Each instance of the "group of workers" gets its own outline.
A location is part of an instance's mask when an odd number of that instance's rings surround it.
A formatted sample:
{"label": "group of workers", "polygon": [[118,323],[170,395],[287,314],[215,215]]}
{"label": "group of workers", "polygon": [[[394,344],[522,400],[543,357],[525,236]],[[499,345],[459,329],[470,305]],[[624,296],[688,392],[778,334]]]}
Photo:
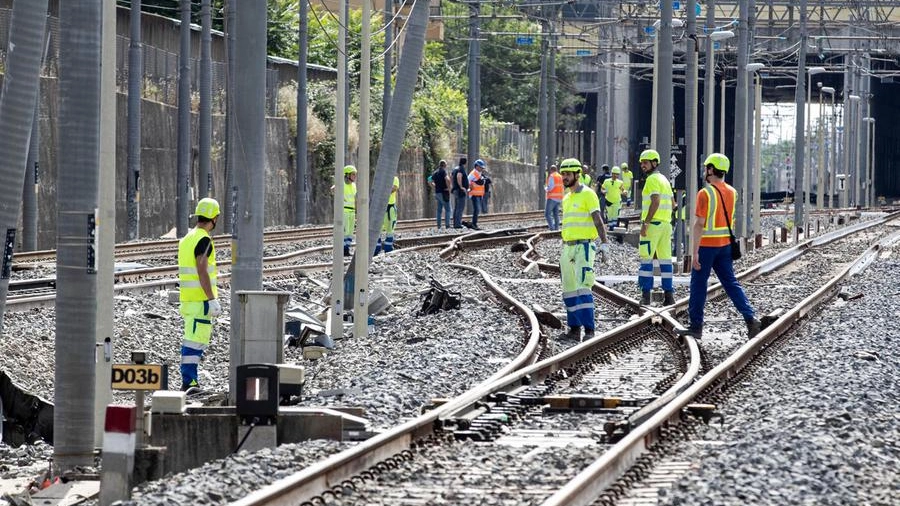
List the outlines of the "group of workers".
{"label": "group of workers", "polygon": [[[591,178],[577,159],[570,158],[551,168],[547,181],[548,223],[553,230],[561,230],[563,245],[560,261],[562,295],[567,314],[567,339],[592,338],[595,333],[595,307],[592,289],[595,280],[594,265],[597,251],[608,253],[607,225],[617,218],[622,199],[629,199],[631,191],[621,167],[614,167],[610,175],[599,183],[599,190],[605,201],[606,223],[602,217],[600,199],[591,186]],[[691,231],[692,261],[688,326],[676,332],[687,337],[701,338],[709,275],[714,271],[738,311],[745,320],[750,338],[759,333],[762,326],[733,271],[731,229],[737,197],[737,191],[724,181],[731,164],[725,154],[713,153],[704,163],[706,185],[698,192]],[[198,365],[210,342],[214,319],[223,312],[218,299],[215,248],[210,234],[217,224],[221,208],[214,198],[202,198],[195,208],[196,225],[180,240],[178,254],[180,294],[180,313],[184,319],[181,361],[182,390],[199,389]],[[640,265],[638,278],[642,305],[650,305],[650,294],[653,287],[653,259],[659,262],[665,307],[675,303],[671,246],[673,202],[673,191],[668,179],[657,171],[661,160],[657,151],[649,149],[641,153],[639,160],[644,179],[641,195],[641,226],[639,244]],[[449,191],[455,195],[454,227],[461,227],[462,210],[467,196],[473,200],[473,226],[477,227],[484,183],[484,160],[476,160],[472,172],[465,173],[466,158],[462,158],[450,175],[446,174],[446,162],[442,161],[431,179],[438,199],[443,198],[444,206],[439,206],[438,227],[441,223],[441,209],[448,209],[445,225],[449,227]],[[355,221],[357,168],[349,165],[344,168],[344,254],[349,255]],[[392,251],[397,218],[396,199],[400,179],[395,176],[382,226],[383,240],[380,236],[375,251]]]}
{"label": "group of workers", "polygon": [[[579,180],[580,184],[589,188],[595,187],[592,183],[596,182],[596,192],[600,200],[601,213],[611,232],[617,225],[623,202],[627,205],[631,205],[632,201],[631,196],[632,191],[633,175],[629,169],[627,163],[623,162],[618,166],[613,166],[610,172],[609,166],[604,164],[601,168],[601,173],[595,180],[591,175],[589,167],[583,166]],[[552,231],[559,230],[560,224],[559,214],[564,193],[560,170],[556,165],[551,165],[547,177],[545,187],[546,196],[545,215],[548,227]]]}
{"label": "group of workers", "polygon": [[467,173],[466,168],[468,161],[466,157],[461,157],[457,166],[448,174],[446,160],[440,160],[437,168],[427,179],[434,191],[437,206],[436,221],[437,229],[441,230],[443,217],[444,227],[449,229],[452,214],[453,228],[459,229],[464,227],[463,217],[467,200],[471,202],[472,214],[472,220],[467,226],[478,231],[478,217],[482,214],[486,213],[493,183],[491,179],[486,173],[486,163],[481,159],[475,160],[472,170]]}
{"label": "group of workers", "polygon": [[[553,214],[548,210],[562,208],[561,234],[563,245],[560,262],[563,301],[566,308],[568,329],[564,337],[577,340],[594,337],[595,332],[593,288],[595,255],[598,248],[605,253],[608,249],[607,224],[617,218],[621,198],[628,195],[615,172],[600,184],[600,191],[607,203],[607,223],[602,218],[600,200],[590,186],[590,175],[585,175],[578,159],[565,159],[559,167],[551,166],[547,187],[547,219],[551,230],[560,229],[559,220],[551,221]],[[723,180],[731,165],[725,154],[713,153],[704,161],[705,187],[698,192],[691,237],[692,255],[688,327],[678,330],[678,334],[701,338],[709,275],[714,271],[723,287],[747,325],[749,338],[755,337],[761,331],[761,324],[734,274],[731,252],[731,224],[737,199],[737,191]],[[658,172],[660,157],[657,151],[650,149],[641,152],[639,160],[644,179],[641,195],[641,225],[638,250],[640,262],[638,281],[641,292],[640,305],[649,306],[654,283],[653,260],[658,261],[665,306],[675,305],[672,256],[672,218],[674,207],[674,193],[668,179]]]}

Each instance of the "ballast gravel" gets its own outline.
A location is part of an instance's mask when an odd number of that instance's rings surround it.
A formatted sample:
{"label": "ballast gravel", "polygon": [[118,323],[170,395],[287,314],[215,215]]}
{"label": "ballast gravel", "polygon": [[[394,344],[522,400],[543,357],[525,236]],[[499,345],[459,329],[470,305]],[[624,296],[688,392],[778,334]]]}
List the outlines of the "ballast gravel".
{"label": "ballast gravel", "polygon": [[897,353],[900,319],[889,313],[899,300],[895,274],[900,268],[900,257],[896,248],[889,258],[882,258],[845,285],[846,300],[837,297],[776,351],[766,357],[718,404],[725,424],[701,425],[694,438],[680,444],[673,460],[690,460],[694,467],[671,490],[661,489],[662,504],[676,505],[699,504],[741,504],[900,505],[900,410],[900,357]]}

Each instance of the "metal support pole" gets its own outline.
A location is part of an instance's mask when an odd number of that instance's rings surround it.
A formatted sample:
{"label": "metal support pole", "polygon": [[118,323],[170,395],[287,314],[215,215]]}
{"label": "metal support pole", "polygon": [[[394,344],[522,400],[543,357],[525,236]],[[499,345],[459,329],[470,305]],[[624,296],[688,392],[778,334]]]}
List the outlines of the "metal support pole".
{"label": "metal support pole", "polygon": [[715,0],[708,0],[706,7],[706,19],[705,30],[707,34],[706,41],[705,85],[704,98],[704,111],[705,115],[704,126],[705,137],[704,150],[704,155],[707,156],[714,151],[715,113],[715,61],[714,42],[710,35],[715,27]]}
{"label": "metal support pole", "polygon": [[[545,19],[542,23],[540,79],[538,103],[538,158],[537,162],[538,180],[538,195],[539,209],[543,209],[545,204],[545,193],[543,189],[546,175],[549,167],[547,145],[548,131],[547,110],[548,68],[549,24]],[[601,140],[598,136],[597,142],[598,146]],[[598,90],[598,104],[600,99]]]}
{"label": "metal support pole", "polygon": [[37,204],[39,187],[39,163],[40,151],[39,147],[40,133],[39,123],[40,99],[40,93],[38,93],[35,102],[31,134],[25,168],[25,174],[22,201],[23,206],[22,215],[23,226],[22,243],[22,249],[26,251],[33,251],[37,249],[38,214],[38,208]]}
{"label": "metal support pole", "polygon": [[224,233],[232,233],[234,228],[237,194],[237,188],[235,184],[235,149],[236,145],[234,134],[235,127],[234,122],[235,109],[234,100],[235,91],[234,80],[235,26],[236,0],[226,0],[225,6],[226,10],[225,28],[226,32],[226,84],[225,129],[225,184],[224,207],[222,211],[223,219]]}
{"label": "metal support pole", "polygon": [[179,33],[180,39],[178,85],[177,159],[176,206],[176,232],[178,237],[183,237],[187,234],[189,226],[190,203],[192,199],[191,176],[191,87],[190,79],[191,39],[190,25],[191,21],[191,0],[180,0],[180,9],[181,13]]}
{"label": "metal support pole", "polygon": [[661,163],[659,167],[660,173],[668,178],[671,174],[672,123],[674,114],[673,97],[673,59],[672,26],[673,9],[672,2],[665,1],[660,3],[661,7],[661,14],[660,27],[658,39],[659,49],[659,104],[657,112],[657,126],[656,130],[657,140],[655,148],[659,153]]}
{"label": "metal support pole", "polygon": [[817,123],[817,152],[818,156],[817,161],[818,168],[817,173],[817,198],[816,209],[821,210],[824,208],[825,193],[825,157],[823,123],[824,113],[822,95],[822,88],[819,86],[818,120]]}
{"label": "metal support pole", "polygon": [[746,225],[747,180],[746,173],[748,169],[747,144],[747,127],[748,93],[747,86],[748,74],[745,70],[749,61],[749,37],[748,26],[750,14],[747,0],[739,0],[739,11],[740,21],[737,27],[738,44],[737,51],[737,70],[734,112],[735,121],[732,165],[733,179],[732,183],[740,196],[739,203],[736,207],[734,219],[734,232],[737,237],[745,237]]}
{"label": "metal support pole", "polygon": [[307,69],[308,55],[308,1],[299,1],[298,56],[297,116],[297,135],[295,140],[296,148],[296,162],[295,166],[297,191],[295,204],[296,208],[296,225],[308,224],[309,220],[308,214],[309,196],[308,145],[307,139],[308,89]]}
{"label": "metal support pole", "polygon": [[469,25],[470,37],[468,49],[468,82],[469,86],[468,103],[468,147],[467,151],[469,164],[473,163],[480,155],[480,67],[479,63],[480,47],[479,37],[480,33],[480,2],[469,3],[470,11],[470,21]]}
{"label": "metal support pole", "polygon": [[696,37],[696,0],[688,0],[687,5],[687,58],[685,74],[686,138],[685,169],[686,173],[685,218],[685,237],[686,257],[691,255],[690,223],[692,220],[695,196],[698,189],[698,155],[697,151],[698,137],[697,132],[698,110],[697,106],[698,98],[698,41]]}
{"label": "metal support pole", "polygon": [[392,97],[392,80],[393,50],[395,31],[393,22],[394,10],[394,4],[393,0],[386,0],[385,2],[383,18],[385,25],[383,70],[384,74],[383,84],[382,115],[382,133],[386,130],[388,114],[391,105]]}
{"label": "metal support pole", "polygon": [[212,111],[211,107],[212,93],[211,74],[212,70],[211,55],[211,23],[210,0],[202,0],[200,13],[201,19],[201,32],[199,80],[199,122],[198,129],[199,163],[198,184],[199,190],[198,198],[204,198],[215,194],[211,170],[211,161]]}
{"label": "metal support pole", "polygon": [[[345,164],[345,157],[347,141],[346,134],[346,127],[347,119],[344,113],[346,106],[347,97],[345,93],[338,93],[336,100],[336,127],[335,164],[333,176],[334,186],[333,217],[333,257],[332,276],[331,323],[329,331],[332,339],[340,339],[343,334],[343,322],[345,303],[343,260],[343,235],[344,219],[343,215],[344,183],[343,168]],[[346,2],[341,1],[339,10],[337,90],[345,90],[347,83],[347,11]]]}
{"label": "metal support pole", "polygon": [[[364,0],[362,10],[360,74],[359,94],[360,98],[359,127],[358,180],[358,224],[356,236],[357,251],[368,252],[371,248],[368,237],[370,216],[369,195],[370,155],[370,115],[371,49],[371,4],[369,0]],[[369,282],[368,283],[369,254],[357,255],[354,276],[355,296],[353,301],[354,309],[354,337],[363,337],[367,335]],[[376,220],[380,215],[375,213]]]}
{"label": "metal support pole", "polygon": [[761,174],[762,170],[761,153],[761,149],[762,139],[761,135],[762,111],[762,83],[761,76],[757,73],[756,78],[755,92],[756,94],[755,133],[756,142],[755,145],[755,164],[753,172],[754,178],[753,208],[751,229],[754,233],[761,234]]}
{"label": "metal support pole", "polygon": [[[800,28],[797,79],[795,90],[796,114],[795,142],[794,221],[795,227],[802,227],[805,220],[805,214],[804,199],[802,194],[805,187],[805,173],[806,168],[804,127],[805,123],[805,106],[804,95],[806,79],[807,27],[807,0],[800,0]],[[798,190],[801,194],[797,194]]]}
{"label": "metal support pole", "polygon": [[[548,155],[551,163],[557,161],[559,155],[556,141],[557,125],[557,111],[556,107],[557,81],[556,67],[557,49],[557,42],[554,23],[550,22],[550,42],[548,66],[548,138]],[[558,12],[555,8],[554,14]]]}
{"label": "metal support pole", "polygon": [[725,123],[726,117],[725,111],[726,101],[726,81],[724,73],[720,82],[721,87],[720,112],[719,152],[723,154],[726,152]]}
{"label": "metal support pole", "polygon": [[130,37],[128,59],[128,109],[127,126],[128,138],[126,196],[127,236],[128,240],[136,240],[140,235],[140,198],[139,181],[141,166],[141,121],[142,113],[141,104],[143,80],[143,51],[141,27],[141,0],[132,0],[130,12]]}

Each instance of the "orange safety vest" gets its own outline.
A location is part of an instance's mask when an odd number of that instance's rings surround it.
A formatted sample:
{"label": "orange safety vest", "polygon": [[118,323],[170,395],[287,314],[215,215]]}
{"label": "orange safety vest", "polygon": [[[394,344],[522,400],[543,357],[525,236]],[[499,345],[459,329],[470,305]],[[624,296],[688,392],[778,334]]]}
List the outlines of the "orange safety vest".
{"label": "orange safety vest", "polygon": [[482,176],[480,172],[477,168],[473,168],[469,175],[470,182],[469,187],[470,190],[469,195],[472,197],[476,197],[483,196],[485,192],[484,185],[479,185],[474,182],[482,180]]}
{"label": "orange safety vest", "polygon": [[552,173],[548,175],[546,186],[550,187],[550,180],[553,179],[553,188],[547,191],[546,199],[551,200],[562,200],[564,193],[564,187],[561,175],[557,172],[558,173]]}
{"label": "orange safety vest", "polygon": [[[725,202],[721,202],[718,192],[709,184],[698,192],[696,216],[705,217],[705,223],[700,241],[700,246],[713,247],[721,247],[730,244],[730,238],[728,225],[730,220],[733,229],[734,212],[737,200],[737,191],[725,182],[715,183],[716,188],[720,191]],[[728,212],[728,222],[724,215]]]}

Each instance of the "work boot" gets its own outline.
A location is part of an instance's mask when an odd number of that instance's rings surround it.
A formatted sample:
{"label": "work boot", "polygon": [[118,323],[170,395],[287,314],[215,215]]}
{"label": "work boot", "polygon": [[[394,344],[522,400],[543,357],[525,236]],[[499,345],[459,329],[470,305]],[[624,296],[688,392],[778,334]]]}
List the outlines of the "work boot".
{"label": "work boot", "polygon": [[702,328],[690,326],[686,328],[678,328],[674,330],[676,334],[683,337],[688,336],[692,337],[697,340],[700,340],[702,337]]}
{"label": "work boot", "polygon": [[649,291],[642,291],[641,299],[640,300],[640,304],[644,306],[650,306],[651,304],[651,292]]}
{"label": "work boot", "polygon": [[762,322],[754,317],[750,319],[746,320],[747,327],[748,331],[748,338],[751,339],[757,336],[762,329]]}
{"label": "work boot", "polygon": [[670,306],[675,304],[674,292],[669,291],[665,291],[667,292],[664,292],[664,300],[663,305],[666,306]]}
{"label": "work boot", "polygon": [[587,340],[592,339],[595,337],[595,329],[588,329],[586,328],[584,332],[583,340]]}
{"label": "work boot", "polygon": [[572,340],[581,340],[581,326],[573,326],[564,334],[564,338]]}

